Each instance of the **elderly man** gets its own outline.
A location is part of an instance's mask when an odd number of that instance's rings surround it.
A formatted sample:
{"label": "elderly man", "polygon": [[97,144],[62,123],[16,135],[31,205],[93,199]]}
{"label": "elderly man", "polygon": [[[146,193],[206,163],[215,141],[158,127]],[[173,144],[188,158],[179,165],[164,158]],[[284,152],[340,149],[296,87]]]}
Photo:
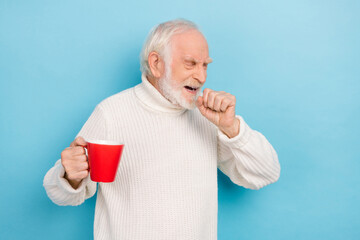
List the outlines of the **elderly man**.
{"label": "elderly man", "polygon": [[94,239],[164,240],[181,239],[206,240],[217,239],[217,167],[235,183],[246,188],[259,189],[278,180],[280,171],[277,155],[273,148],[262,134],[251,129],[240,116],[235,114],[235,97],[229,93],[205,89],[200,97],[201,89],[206,80],[208,64],[212,61],[209,55],[207,41],[194,23],[184,20],[175,20],[160,24],[150,33],[141,54],[142,83],[106,99],[97,106],[72,144],[61,153],[61,159],[49,170],[44,179],[44,186],[50,199],[58,205],[79,205],[96,193],[97,184],[89,179],[87,158],[83,147],[86,143],[85,139],[99,139],[120,141],[125,143],[122,159],[117,172],[116,180],[112,183],[99,183],[94,222]]}

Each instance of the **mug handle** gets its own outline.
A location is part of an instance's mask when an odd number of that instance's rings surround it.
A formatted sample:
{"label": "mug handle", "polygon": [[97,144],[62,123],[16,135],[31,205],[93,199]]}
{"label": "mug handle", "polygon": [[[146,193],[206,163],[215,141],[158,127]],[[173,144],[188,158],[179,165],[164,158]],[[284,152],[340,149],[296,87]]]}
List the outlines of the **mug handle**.
{"label": "mug handle", "polygon": [[90,165],[88,157],[88,143],[87,141],[85,146],[81,146],[84,148],[86,157],[87,157],[88,167],[88,171],[90,174]]}

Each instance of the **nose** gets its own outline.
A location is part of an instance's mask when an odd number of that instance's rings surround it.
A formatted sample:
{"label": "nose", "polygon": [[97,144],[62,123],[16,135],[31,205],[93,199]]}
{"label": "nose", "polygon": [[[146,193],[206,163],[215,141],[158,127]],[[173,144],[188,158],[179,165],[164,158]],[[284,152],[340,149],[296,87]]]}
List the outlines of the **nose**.
{"label": "nose", "polygon": [[207,70],[201,66],[197,68],[195,74],[194,72],[193,78],[197,80],[199,83],[204,84],[206,80],[207,74]]}

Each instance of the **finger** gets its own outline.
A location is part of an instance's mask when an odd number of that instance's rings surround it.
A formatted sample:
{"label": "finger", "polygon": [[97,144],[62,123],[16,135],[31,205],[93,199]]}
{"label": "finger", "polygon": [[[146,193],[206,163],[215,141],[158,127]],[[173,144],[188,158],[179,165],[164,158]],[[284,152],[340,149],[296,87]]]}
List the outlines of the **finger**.
{"label": "finger", "polygon": [[82,171],[78,173],[79,178],[83,179],[87,177],[89,173],[89,171],[87,170],[83,171]]}
{"label": "finger", "polygon": [[87,162],[88,159],[86,155],[84,154],[82,155],[75,156],[71,159],[77,162]]}
{"label": "finger", "polygon": [[75,160],[71,160],[67,162],[66,163],[64,166],[65,171],[70,175],[75,174],[79,172],[84,171],[89,169],[89,165],[88,162],[79,162]]}
{"label": "finger", "polygon": [[203,105],[203,97],[201,96],[199,96],[196,101],[195,103],[197,107],[198,107],[202,105]]}
{"label": "finger", "polygon": [[204,105],[204,102],[203,97],[199,96],[196,102],[196,104],[201,114],[204,115],[205,113],[205,109],[206,109]]}
{"label": "finger", "polygon": [[76,164],[74,167],[74,169],[76,172],[87,171],[89,167],[88,162],[83,162]]}
{"label": "finger", "polygon": [[73,156],[84,155],[85,155],[85,151],[84,147],[80,146],[75,146],[77,147],[73,147],[71,150]]}
{"label": "finger", "polygon": [[67,173],[68,179],[72,180],[76,180],[78,181],[83,179],[87,177],[88,175],[88,171],[86,170],[78,172],[69,172]]}
{"label": "finger", "polygon": [[208,99],[208,95],[211,90],[212,89],[206,88],[205,88],[203,92],[203,103],[205,107],[208,107],[207,104]]}
{"label": "finger", "polygon": [[210,93],[209,91],[207,103],[207,107],[213,110],[214,108],[214,103],[215,97],[219,94],[215,91],[211,91]]}
{"label": "finger", "polygon": [[220,109],[222,112],[226,112],[227,108],[230,106],[231,100],[227,98],[226,98],[222,101]]}
{"label": "finger", "polygon": [[87,177],[89,173],[89,171],[87,170],[83,170],[85,171],[82,171],[78,173],[77,174],[80,179],[83,179]]}
{"label": "finger", "polygon": [[72,142],[70,146],[72,147],[79,146],[86,146],[87,144],[85,140],[80,136],[78,137]]}
{"label": "finger", "polygon": [[65,149],[61,152],[61,159],[66,159],[71,157],[72,155],[71,153],[72,149],[73,148],[69,147]]}
{"label": "finger", "polygon": [[222,102],[225,98],[226,97],[222,94],[218,94],[215,98],[214,103],[214,107],[213,109],[218,112],[222,111],[221,110],[221,104]]}
{"label": "finger", "polygon": [[231,102],[230,103],[231,106],[235,106],[236,104],[236,97],[233,95],[229,94],[229,98]]}

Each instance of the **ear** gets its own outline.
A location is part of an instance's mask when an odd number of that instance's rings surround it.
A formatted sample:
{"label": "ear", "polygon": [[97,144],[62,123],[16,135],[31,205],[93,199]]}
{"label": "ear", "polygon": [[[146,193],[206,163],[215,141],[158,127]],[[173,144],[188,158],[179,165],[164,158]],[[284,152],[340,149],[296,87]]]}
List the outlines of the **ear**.
{"label": "ear", "polygon": [[148,59],[149,66],[152,73],[155,78],[159,78],[163,76],[165,69],[165,65],[163,60],[158,53],[153,51],[149,54]]}

